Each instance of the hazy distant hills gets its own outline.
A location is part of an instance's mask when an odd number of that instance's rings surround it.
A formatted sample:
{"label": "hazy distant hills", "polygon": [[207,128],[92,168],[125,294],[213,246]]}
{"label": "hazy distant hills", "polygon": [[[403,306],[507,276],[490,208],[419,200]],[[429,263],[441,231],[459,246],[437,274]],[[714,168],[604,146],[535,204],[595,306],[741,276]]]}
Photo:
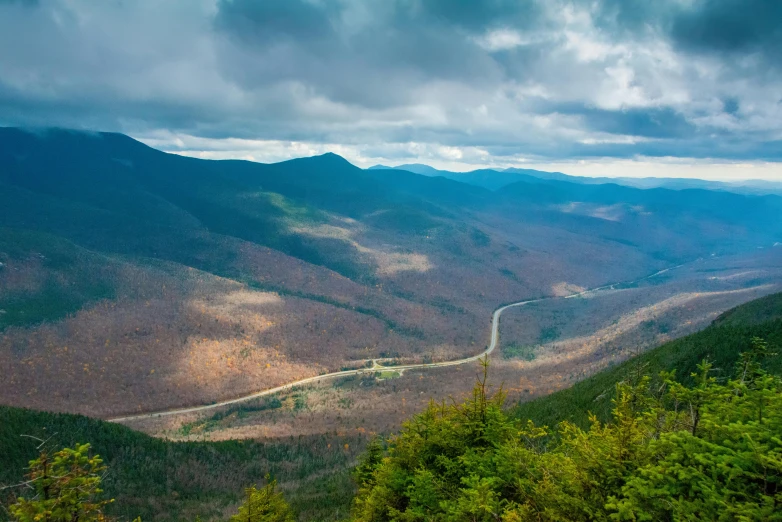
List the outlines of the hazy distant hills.
{"label": "hazy distant hills", "polygon": [[[382,169],[361,170],[333,153],[268,165],[242,161],[207,161],[163,153],[120,134],[55,131],[35,134],[15,129],[0,129],[0,180],[5,211],[0,219],[1,226],[41,231],[65,237],[85,247],[125,254],[159,257],[193,265],[199,248],[208,248],[214,261],[196,263],[203,269],[230,274],[203,232],[245,240],[332,270],[361,283],[376,279],[361,251],[346,237],[357,230],[337,230],[346,219],[362,224],[362,230],[408,238],[427,235],[440,238],[427,246],[453,252],[465,250],[451,243],[492,233],[482,214],[519,223],[553,226],[585,237],[614,238],[662,258],[677,259],[716,248],[725,251],[771,244],[780,239],[782,198],[774,196],[746,196],[723,191],[686,188],[683,180],[677,190],[662,188],[642,190],[617,184],[584,184],[585,178],[536,171],[448,173],[417,165],[406,167],[427,175],[397,169],[392,176]],[[479,186],[503,183],[495,192]],[[200,246],[187,236],[196,232]]]}
{"label": "hazy distant hills", "polygon": [[[745,195],[704,189],[640,189],[612,184],[587,184],[523,173],[499,173],[514,182],[496,190],[441,177],[400,170],[363,170],[333,154],[269,164],[240,161],[209,161],[163,153],[121,134],[3,128],[0,132],[0,373],[13,376],[0,383],[1,403],[104,415],[209,402],[359,363],[369,357],[402,357],[412,360],[457,358],[472,353],[484,343],[486,317],[500,303],[632,279],[684,261],[715,254],[750,251],[782,241],[782,197]],[[498,173],[472,173],[489,179]]]}
{"label": "hazy distant hills", "polygon": [[456,172],[441,170],[422,164],[406,164],[395,167],[388,167],[381,165],[372,166],[367,170],[401,170],[432,177],[437,176],[447,178],[492,190],[496,190],[510,184],[522,181],[538,182],[550,179],[580,183],[580,178],[559,173],[553,173],[528,169],[510,169],[504,170],[482,169],[466,172]]}
{"label": "hazy distant hills", "polygon": [[[354,247],[348,242],[294,232],[292,222],[312,226],[331,225],[335,216],[358,220],[377,228],[405,235],[425,234],[428,230],[448,228],[450,238],[455,234],[443,219],[470,220],[476,212],[518,216],[514,219],[557,225],[585,235],[609,233],[640,245],[676,225],[670,222],[688,216],[694,229],[680,231],[695,248],[711,248],[719,241],[730,240],[734,246],[772,243],[779,238],[781,198],[744,196],[708,190],[641,190],[610,184],[572,183],[576,177],[532,171],[500,172],[507,184],[494,193],[468,183],[398,171],[392,177],[382,170],[361,170],[333,153],[268,165],[243,161],[207,161],[161,153],[123,135],[50,131],[40,136],[14,129],[0,130],[0,182],[5,184],[6,211],[1,224],[56,233],[93,247],[131,254],[165,255],[181,261],[184,249],[177,245],[186,230],[205,230],[263,245],[356,279],[367,275]],[[498,174],[493,171],[475,171],[467,179],[488,179]],[[567,179],[541,179],[542,174]],[[672,251],[668,257],[674,258],[681,253]],[[451,179],[466,175],[451,173]],[[172,227],[179,232],[172,239]]]}
{"label": "hazy distant hills", "polygon": [[496,169],[482,169],[466,172],[458,172],[439,170],[423,164],[405,164],[393,167],[378,165],[369,168],[373,170],[403,170],[427,176],[439,176],[495,190],[512,183],[528,181],[532,178],[543,180],[551,180],[566,181],[579,184],[615,184],[642,189],[663,188],[678,190],[693,188],[725,191],[749,195],[765,195],[769,194],[782,195],[782,183],[764,180],[749,180],[733,182],[721,182],[688,178],[644,178],[622,177],[618,178],[574,176],[561,173],[519,168]]}

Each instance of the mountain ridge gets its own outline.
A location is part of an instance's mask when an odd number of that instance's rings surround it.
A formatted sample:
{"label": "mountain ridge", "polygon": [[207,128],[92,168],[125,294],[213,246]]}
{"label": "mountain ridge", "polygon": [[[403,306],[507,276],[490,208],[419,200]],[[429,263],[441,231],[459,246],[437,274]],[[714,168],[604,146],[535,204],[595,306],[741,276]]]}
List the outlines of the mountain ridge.
{"label": "mountain ridge", "polygon": [[395,166],[389,166],[378,164],[368,168],[368,170],[405,170],[428,176],[440,176],[495,190],[530,177],[546,181],[553,180],[586,185],[601,184],[616,184],[641,189],[664,188],[675,190],[698,188],[731,192],[746,195],[782,195],[782,182],[754,179],[730,182],[713,181],[696,178],[632,177],[608,177],[574,176],[555,171],[547,171],[511,167],[497,169],[485,168],[462,172],[458,172],[436,169],[424,164],[406,164]]}

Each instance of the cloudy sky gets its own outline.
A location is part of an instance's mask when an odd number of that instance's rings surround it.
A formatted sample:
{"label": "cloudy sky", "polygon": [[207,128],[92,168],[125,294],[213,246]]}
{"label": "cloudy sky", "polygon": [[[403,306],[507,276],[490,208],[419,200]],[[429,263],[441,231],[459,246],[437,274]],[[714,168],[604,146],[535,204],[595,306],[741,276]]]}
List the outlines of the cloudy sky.
{"label": "cloudy sky", "polygon": [[265,162],[334,151],[361,166],[418,162],[458,170],[489,166],[520,166],[591,175],[644,175],[782,179],[782,0],[769,0],[125,0],[0,0],[0,125],[55,126],[122,131],[163,150],[210,158],[240,157]]}

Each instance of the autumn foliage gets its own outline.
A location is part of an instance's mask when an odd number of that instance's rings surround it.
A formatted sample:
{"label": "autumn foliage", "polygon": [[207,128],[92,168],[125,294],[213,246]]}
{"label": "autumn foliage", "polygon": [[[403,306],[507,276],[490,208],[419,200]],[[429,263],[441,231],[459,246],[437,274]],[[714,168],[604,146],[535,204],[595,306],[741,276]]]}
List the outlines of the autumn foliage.
{"label": "autumn foliage", "polygon": [[[489,393],[487,361],[470,398],[462,403],[431,403],[427,409],[407,422],[398,436],[370,443],[354,474],[358,489],[351,515],[353,522],[464,521],[634,521],[679,520],[770,521],[782,519],[782,379],[765,371],[763,362],[772,354],[767,342],[754,337],[750,350],[740,355],[731,378],[719,379],[709,361],[703,361],[692,375],[689,387],[677,380],[674,371],[664,371],[656,378],[638,373],[617,384],[611,420],[603,423],[594,415],[586,430],[566,420],[553,429],[509,416],[503,408],[504,392]],[[89,443],[51,453],[45,451],[30,463],[27,479],[21,486],[27,488],[8,509],[13,518],[21,522],[46,521],[104,520],[103,509],[110,501],[101,497],[101,479],[106,469],[98,455],[91,456]],[[291,522],[297,517],[268,475],[265,487],[249,487],[231,522]]]}

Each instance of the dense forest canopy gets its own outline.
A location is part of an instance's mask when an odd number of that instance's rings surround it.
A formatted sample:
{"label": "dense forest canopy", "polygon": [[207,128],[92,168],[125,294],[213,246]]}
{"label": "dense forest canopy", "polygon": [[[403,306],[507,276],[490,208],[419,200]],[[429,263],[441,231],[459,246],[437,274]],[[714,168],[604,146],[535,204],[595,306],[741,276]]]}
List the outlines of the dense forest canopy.
{"label": "dense forest canopy", "polygon": [[472,399],[462,404],[434,404],[410,421],[384,452],[370,450],[356,472],[360,484],[353,521],[500,521],[545,520],[782,520],[782,380],[761,370],[761,362],[770,354],[766,342],[754,338],[752,351],[742,354],[733,377],[723,382],[714,377],[712,365],[704,360],[690,388],[679,383],[672,372],[664,372],[657,381],[643,375],[617,385],[611,422],[603,423],[593,416],[588,430],[566,421],[553,429],[508,417],[502,408],[503,392],[488,396],[485,379],[476,386]]}

